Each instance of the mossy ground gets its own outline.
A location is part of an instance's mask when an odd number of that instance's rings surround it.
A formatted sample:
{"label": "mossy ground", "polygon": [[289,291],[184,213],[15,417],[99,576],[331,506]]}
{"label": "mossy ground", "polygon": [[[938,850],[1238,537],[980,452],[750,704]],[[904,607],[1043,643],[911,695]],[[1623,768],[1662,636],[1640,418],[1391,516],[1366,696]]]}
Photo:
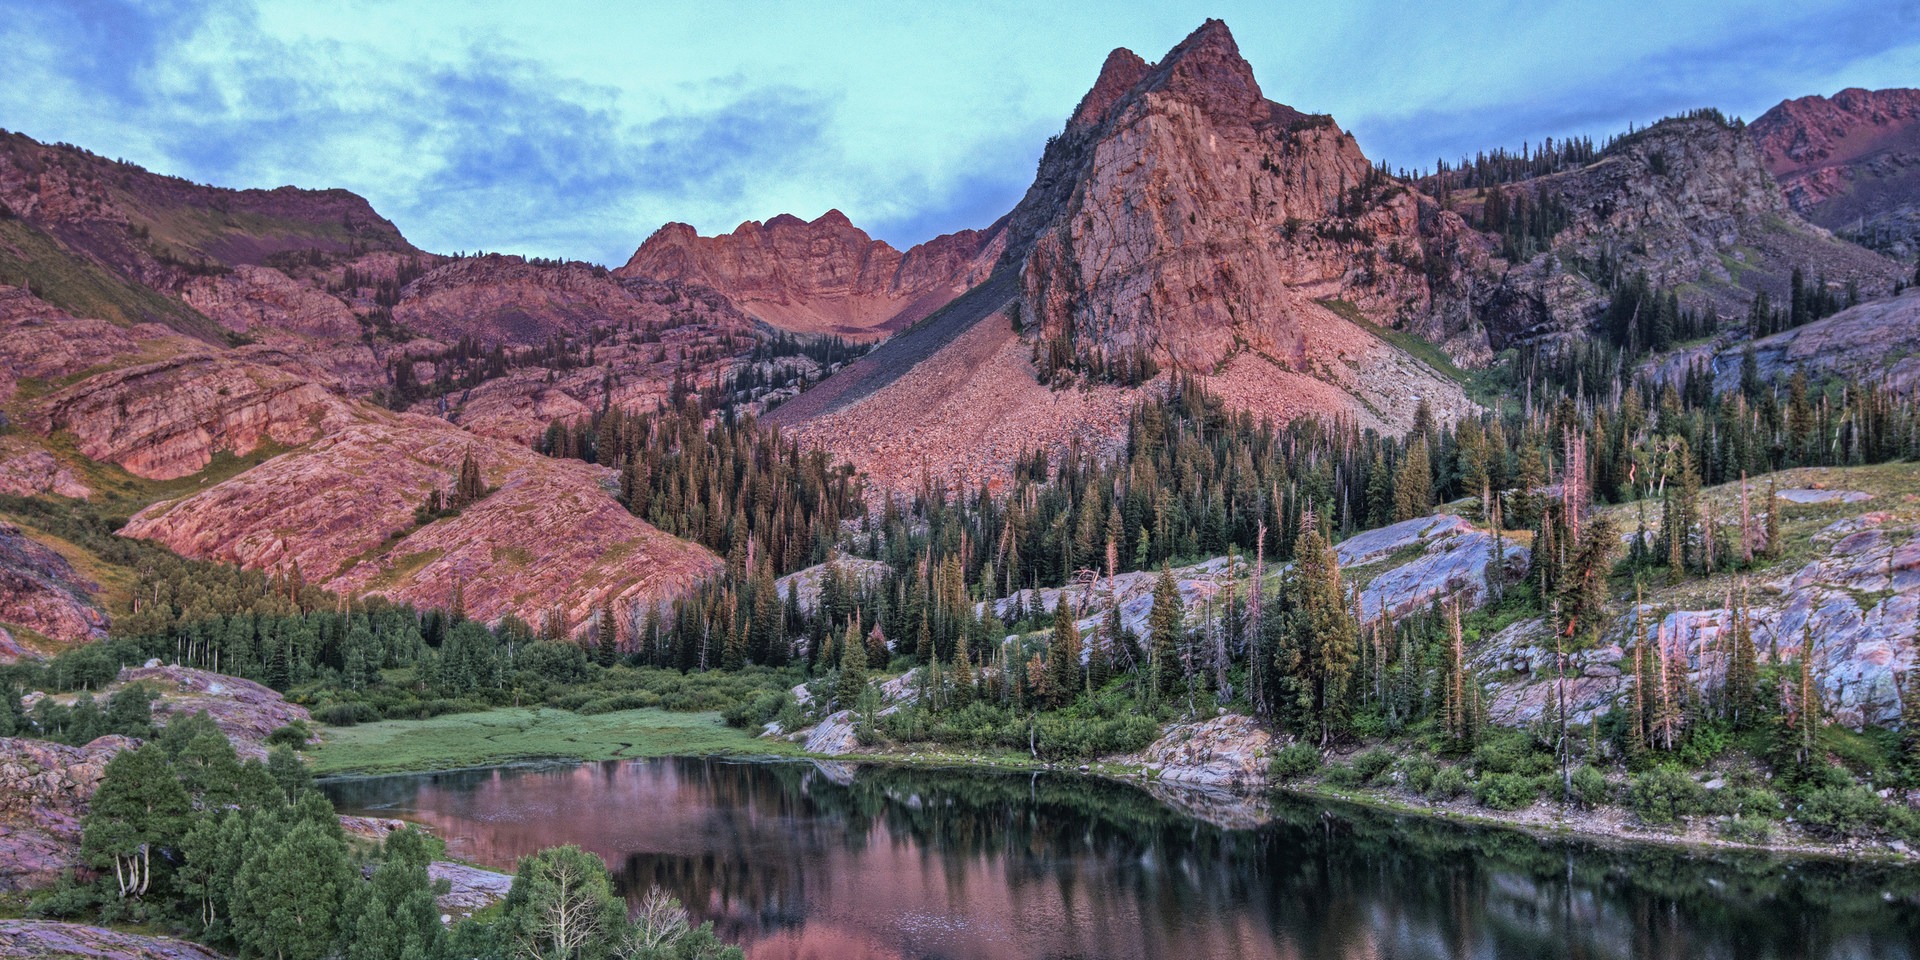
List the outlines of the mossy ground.
{"label": "mossy ground", "polygon": [[701,755],[803,755],[803,750],[783,740],[755,738],[747,731],[726,726],[718,712],[683,713],[656,709],[639,709],[587,715],[549,708],[506,708],[473,713],[451,714],[423,720],[386,721],[324,730],[325,743],[306,755],[316,775],[406,772],[494,765],[521,760],[544,759],[598,760]]}

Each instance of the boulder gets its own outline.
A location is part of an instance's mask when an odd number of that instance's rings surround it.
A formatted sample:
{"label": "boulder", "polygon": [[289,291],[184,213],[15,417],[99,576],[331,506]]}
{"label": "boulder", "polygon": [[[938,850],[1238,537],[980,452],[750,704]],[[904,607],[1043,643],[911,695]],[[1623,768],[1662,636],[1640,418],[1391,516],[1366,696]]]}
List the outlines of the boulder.
{"label": "boulder", "polygon": [[1135,761],[1158,780],[1220,788],[1253,789],[1266,784],[1270,756],[1275,748],[1273,737],[1252,718],[1241,714],[1228,714],[1203,721],[1175,724],[1167,727],[1162,736],[1138,755]]}

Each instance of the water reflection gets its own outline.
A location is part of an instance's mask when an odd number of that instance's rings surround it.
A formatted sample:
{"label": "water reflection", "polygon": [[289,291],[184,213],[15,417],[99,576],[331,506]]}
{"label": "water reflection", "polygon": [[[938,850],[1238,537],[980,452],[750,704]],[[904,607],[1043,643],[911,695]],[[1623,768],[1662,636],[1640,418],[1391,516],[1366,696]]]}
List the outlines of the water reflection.
{"label": "water reflection", "polygon": [[1068,776],[671,759],[476,771],[327,783],[342,812],[407,816],[447,838],[454,855],[510,870],[517,858],[553,844],[575,842],[605,857],[630,897],[661,883],[759,960],[923,958],[1344,958],[1913,957],[1920,925],[1920,879],[1912,870],[1869,864],[1794,863],[1762,857],[1705,857],[1680,851],[1615,851],[1300,802],[1280,802],[1270,823],[1255,829],[1223,829],[1185,815],[1132,786]]}

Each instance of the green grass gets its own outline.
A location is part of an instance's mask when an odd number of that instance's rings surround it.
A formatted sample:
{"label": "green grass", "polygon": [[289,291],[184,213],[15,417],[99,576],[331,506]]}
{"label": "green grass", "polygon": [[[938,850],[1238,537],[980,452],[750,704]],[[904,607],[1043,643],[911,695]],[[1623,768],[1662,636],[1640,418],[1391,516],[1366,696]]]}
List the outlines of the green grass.
{"label": "green grass", "polygon": [[388,721],[324,730],[325,743],[306,754],[315,774],[384,773],[483,766],[530,759],[595,760],[697,755],[800,755],[800,748],[784,741],[755,739],[748,732],[726,726],[717,712],[684,713],[642,708],[587,716],[549,708],[501,708],[479,713],[451,714],[424,720]]}
{"label": "green grass", "polygon": [[1463,384],[1469,379],[1469,374],[1458,367],[1444,350],[1417,335],[1381,326],[1371,321],[1351,302],[1335,298],[1325,298],[1317,302],[1380,339],[1389,343],[1428,365],[1441,375]]}
{"label": "green grass", "polygon": [[70,252],[55,239],[21,220],[0,220],[0,282],[29,285],[39,297],[78,316],[98,318],[123,326],[152,321],[184,331],[219,337],[224,331],[215,323],[184,304],[126,280],[103,267]]}

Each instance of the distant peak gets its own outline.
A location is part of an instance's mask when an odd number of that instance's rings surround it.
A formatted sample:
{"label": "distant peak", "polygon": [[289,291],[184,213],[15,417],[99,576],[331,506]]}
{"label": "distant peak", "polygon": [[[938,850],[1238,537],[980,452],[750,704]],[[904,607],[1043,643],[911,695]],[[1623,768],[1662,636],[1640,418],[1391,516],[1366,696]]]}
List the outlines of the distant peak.
{"label": "distant peak", "polygon": [[820,224],[852,226],[851,222],[847,216],[836,208],[827,210],[812,223]]}
{"label": "distant peak", "polygon": [[1231,32],[1222,20],[1209,19],[1180,43],[1156,66],[1147,82],[1154,88],[1185,95],[1213,108],[1237,105],[1252,107],[1264,99],[1250,66],[1240,53]]}
{"label": "distant peak", "polygon": [[1070,127],[1098,124],[1115,102],[1138,83],[1148,72],[1150,67],[1144,60],[1132,51],[1123,47],[1114,49],[1108,56],[1095,83],[1075,110],[1069,122]]}

